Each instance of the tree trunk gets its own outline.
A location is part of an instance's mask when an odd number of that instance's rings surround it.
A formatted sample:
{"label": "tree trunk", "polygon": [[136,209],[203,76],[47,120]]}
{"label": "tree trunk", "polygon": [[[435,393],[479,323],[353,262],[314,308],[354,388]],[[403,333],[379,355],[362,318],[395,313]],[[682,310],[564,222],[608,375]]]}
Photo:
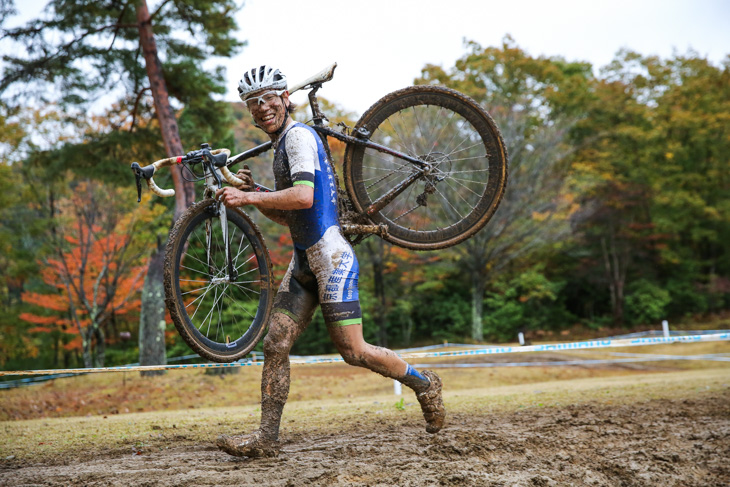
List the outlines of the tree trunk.
{"label": "tree trunk", "polygon": [[611,234],[612,239],[608,243],[605,237],[601,239],[601,244],[604,261],[604,267],[607,278],[611,300],[613,319],[614,324],[619,326],[623,325],[624,317],[624,291],[627,262],[627,258],[621,254],[617,247],[615,240]]}
{"label": "tree trunk", "polygon": [[[166,355],[164,334],[165,328],[165,312],[163,278],[164,246],[158,245],[150,260],[148,271],[142,291],[142,298],[139,333],[139,352],[141,365],[166,365]],[[143,371],[141,376],[150,376],[161,375],[165,371]]]}
{"label": "tree trunk", "polygon": [[411,316],[410,311],[405,318],[404,323],[402,326],[402,331],[404,346],[410,346],[411,342],[411,338],[413,329],[413,325],[414,325],[412,316]]}
{"label": "tree trunk", "polygon": [[486,277],[483,272],[475,269],[472,274],[472,331],[471,335],[473,340],[479,342],[483,341],[483,304],[484,294],[486,287]]}
{"label": "tree trunk", "polygon": [[[140,0],[137,9],[137,18],[140,36],[140,42],[145,60],[146,69],[154,102],[156,115],[160,124],[161,133],[168,157],[184,155],[184,151],[180,137],[175,115],[171,106],[162,68],[158,53],[146,0]],[[178,170],[173,169],[172,174],[174,186],[176,193],[175,221],[194,200],[194,187],[192,182],[185,181]]]}
{"label": "tree trunk", "polygon": [[93,368],[92,350],[91,349],[92,345],[92,341],[91,326],[86,328],[86,329],[82,331],[82,356],[85,369],[86,368]]}
{"label": "tree trunk", "polygon": [[386,301],[384,285],[384,249],[382,239],[377,241],[373,240],[368,242],[365,246],[371,259],[372,265],[374,283],[375,305],[373,311],[374,319],[376,323],[378,331],[377,345],[387,348],[387,336],[386,309]]}
{"label": "tree trunk", "polygon": [[375,291],[377,306],[375,315],[378,328],[378,345],[384,347],[388,347],[386,315],[386,302],[384,280],[383,245],[382,240],[378,240],[376,244],[376,250],[374,253],[375,257],[373,263]]}
{"label": "tree trunk", "polygon": [[[141,365],[158,365],[166,363],[164,335],[164,309],[163,271],[164,257],[163,246],[160,245],[150,259],[142,295],[142,304],[139,339]],[[168,157],[184,154],[175,115],[169,102],[168,93],[158,53],[146,0],[140,0],[137,6],[137,18],[139,27],[140,41],[144,57],[157,117],[160,124],[161,132]],[[171,172],[176,193],[174,222],[194,200],[194,183],[183,180],[179,171],[174,167]],[[143,373],[143,375],[157,375],[157,373]]]}
{"label": "tree trunk", "polygon": [[94,335],[96,342],[96,346],[94,352],[94,361],[96,367],[104,367],[105,363],[105,334],[100,325],[94,325]]}
{"label": "tree trunk", "polygon": [[60,343],[59,343],[61,339],[59,334],[54,334],[54,347],[53,345],[54,352],[54,356],[52,364],[53,364],[53,368],[58,368],[59,355],[60,349]]}

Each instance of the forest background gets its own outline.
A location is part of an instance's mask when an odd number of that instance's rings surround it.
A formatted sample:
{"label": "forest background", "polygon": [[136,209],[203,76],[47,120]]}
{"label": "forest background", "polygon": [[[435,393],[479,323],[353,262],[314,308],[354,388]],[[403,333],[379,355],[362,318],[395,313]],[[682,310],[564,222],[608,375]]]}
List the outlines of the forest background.
{"label": "forest background", "polygon": [[[600,68],[554,56],[533,57],[508,36],[496,47],[466,41],[463,56],[451,67],[425,65],[413,84],[437,84],[457,89],[480,102],[500,126],[511,158],[506,198],[487,228],[462,245],[438,252],[416,253],[393,247],[372,236],[358,246],[366,338],[374,343],[396,347],[444,341],[498,342],[512,340],[518,334],[654,326],[665,318],[676,324],[728,314],[730,300],[730,56],[718,66],[693,52],[662,58],[622,49],[611,63]],[[138,2],[52,2],[55,22],[3,30],[3,36],[24,45],[28,53],[5,54],[0,96],[0,367],[14,369],[113,365],[138,362],[142,292],[151,256],[164,243],[177,202],[145,196],[139,205],[129,164],[134,160],[147,163],[164,157],[170,146],[161,137],[160,110],[145,54]],[[233,36],[237,27],[228,14],[237,7],[230,1],[165,2],[146,17],[156,39],[156,52],[183,150],[193,150],[202,142],[239,152],[265,141],[241,104],[222,102],[222,71],[203,62],[242,48]],[[265,235],[279,277],[287,267],[292,249],[286,231],[250,209]],[[334,352],[319,313],[292,352],[302,354]],[[167,317],[164,333],[167,357],[190,354]],[[103,114],[88,115],[90,106],[113,85],[126,88]],[[271,186],[270,154],[251,162],[257,181]],[[331,121],[353,125],[359,115],[325,102]],[[344,146],[331,140],[336,165],[341,163]],[[171,33],[181,26],[197,34],[183,40]],[[296,119],[308,120],[307,106],[298,109]],[[160,186],[172,187],[171,177],[162,175]],[[55,39],[39,34],[50,29],[60,33]],[[12,2],[0,0],[0,9],[12,9]]]}

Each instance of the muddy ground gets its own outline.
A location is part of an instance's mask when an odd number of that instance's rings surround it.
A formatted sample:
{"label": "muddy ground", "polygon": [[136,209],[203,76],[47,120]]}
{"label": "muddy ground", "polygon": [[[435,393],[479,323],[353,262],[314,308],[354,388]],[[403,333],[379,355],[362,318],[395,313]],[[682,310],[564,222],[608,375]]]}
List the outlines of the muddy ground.
{"label": "muddy ground", "polygon": [[172,443],[170,449],[132,453],[125,451],[83,451],[77,457],[33,463],[5,459],[0,465],[0,485],[178,486],[405,486],[683,486],[730,486],[730,392],[725,391],[682,400],[657,400],[621,406],[583,404],[552,408],[533,408],[489,416],[450,415],[446,429],[434,436],[425,433],[422,422],[411,419],[368,417],[354,424],[343,425],[342,433],[283,434],[283,451],[279,458],[254,460],[229,457],[208,444]]}

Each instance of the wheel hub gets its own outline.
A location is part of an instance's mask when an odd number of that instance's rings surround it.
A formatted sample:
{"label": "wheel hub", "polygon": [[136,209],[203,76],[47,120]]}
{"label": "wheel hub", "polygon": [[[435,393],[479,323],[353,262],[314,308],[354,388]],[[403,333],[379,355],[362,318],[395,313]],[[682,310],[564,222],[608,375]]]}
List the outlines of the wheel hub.
{"label": "wheel hub", "polygon": [[417,157],[429,165],[428,169],[423,173],[424,189],[422,193],[416,197],[417,204],[421,206],[427,206],[427,201],[428,195],[436,193],[436,185],[446,178],[451,169],[452,162],[447,154],[440,152],[432,152],[428,154]]}

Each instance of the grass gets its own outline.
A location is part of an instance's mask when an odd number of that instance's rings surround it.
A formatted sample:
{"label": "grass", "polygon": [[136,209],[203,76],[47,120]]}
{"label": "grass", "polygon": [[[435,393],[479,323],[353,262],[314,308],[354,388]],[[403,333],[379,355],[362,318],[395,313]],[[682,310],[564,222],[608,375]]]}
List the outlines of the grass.
{"label": "grass", "polygon": [[[177,370],[158,377],[144,378],[132,373],[92,374],[54,381],[40,386],[0,392],[1,435],[0,460],[49,459],[92,455],[104,451],[131,453],[160,450],[173,446],[201,444],[208,445],[221,433],[253,430],[258,425],[260,368],[247,367],[231,375],[206,375],[202,370]],[[444,396],[449,412],[477,415],[497,414],[527,408],[547,408],[586,403],[613,404],[633,403],[660,398],[674,399],[721,393],[730,389],[730,362],[673,360],[619,366],[525,367],[437,369],[446,384]],[[293,382],[282,428],[283,434],[302,432],[337,432],[346,424],[354,425],[373,417],[386,422],[403,417],[418,421],[421,412],[412,394],[405,389],[402,397],[393,395],[393,381],[343,364],[292,366]],[[567,352],[552,356],[560,359],[609,357],[612,351],[677,355],[730,354],[730,344],[725,342],[637,347],[592,353]],[[523,361],[529,354],[518,354],[502,360]]]}

